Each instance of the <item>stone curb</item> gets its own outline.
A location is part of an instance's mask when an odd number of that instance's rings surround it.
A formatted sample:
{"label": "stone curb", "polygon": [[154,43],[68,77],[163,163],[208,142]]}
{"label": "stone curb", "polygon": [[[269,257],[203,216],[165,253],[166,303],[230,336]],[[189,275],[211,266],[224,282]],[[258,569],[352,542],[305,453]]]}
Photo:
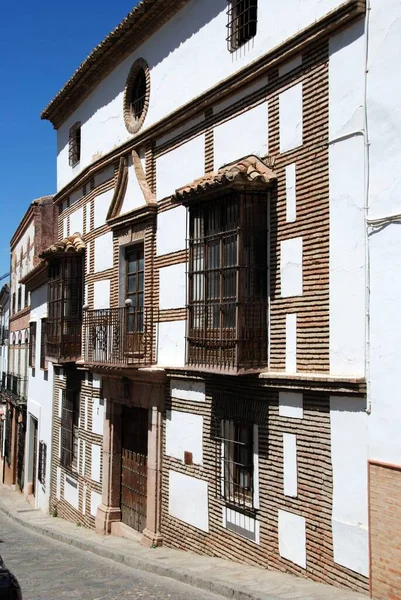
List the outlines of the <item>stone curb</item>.
{"label": "stone curb", "polygon": [[236,587],[210,580],[194,575],[183,569],[166,566],[160,564],[156,561],[126,555],[116,550],[110,550],[99,544],[89,541],[82,540],[68,534],[54,531],[46,527],[28,522],[17,516],[5,506],[0,499],[0,510],[18,524],[29,529],[37,534],[43,535],[59,542],[64,543],[85,551],[88,551],[99,556],[138,570],[169,578],[194,587],[235,600],[277,600],[277,597],[266,594],[262,595],[250,592],[240,587]]}

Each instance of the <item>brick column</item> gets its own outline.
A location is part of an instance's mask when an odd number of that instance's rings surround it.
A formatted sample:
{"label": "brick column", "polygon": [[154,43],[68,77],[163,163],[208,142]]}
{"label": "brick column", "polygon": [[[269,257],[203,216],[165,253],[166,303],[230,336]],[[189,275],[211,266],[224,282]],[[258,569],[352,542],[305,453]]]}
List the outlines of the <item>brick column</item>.
{"label": "brick column", "polygon": [[111,534],[111,523],[117,521],[121,521],[120,494],[121,470],[121,422],[122,405],[111,400],[107,400],[106,413],[103,440],[103,466],[102,489],[102,502],[97,511],[95,522],[96,531],[102,534]]}
{"label": "brick column", "polygon": [[161,470],[162,448],[162,426],[163,386],[155,388],[152,392],[149,413],[150,429],[148,439],[147,480],[147,510],[146,527],[142,534],[142,544],[148,546],[158,546],[162,545],[161,527]]}

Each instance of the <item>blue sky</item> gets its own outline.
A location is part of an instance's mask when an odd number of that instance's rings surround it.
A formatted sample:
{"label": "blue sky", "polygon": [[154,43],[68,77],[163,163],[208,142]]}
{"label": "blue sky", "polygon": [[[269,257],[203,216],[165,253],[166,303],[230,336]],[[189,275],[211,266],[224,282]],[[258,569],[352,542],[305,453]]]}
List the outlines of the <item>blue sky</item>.
{"label": "blue sky", "polygon": [[137,0],[120,0],[116,2],[101,0],[71,0],[67,3],[44,0],[33,2],[4,2],[0,27],[0,133],[0,217],[0,275],[9,270],[9,240],[32,199],[44,195],[54,193],[56,188],[56,134],[51,124],[40,119],[41,112],[88,54],[126,15],[137,4]]}

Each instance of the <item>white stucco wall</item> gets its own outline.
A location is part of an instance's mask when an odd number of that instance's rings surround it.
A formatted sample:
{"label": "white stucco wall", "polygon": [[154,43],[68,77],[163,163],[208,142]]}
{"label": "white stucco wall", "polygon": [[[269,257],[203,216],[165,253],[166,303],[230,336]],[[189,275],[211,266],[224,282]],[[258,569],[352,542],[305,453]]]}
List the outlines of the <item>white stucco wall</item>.
{"label": "white stucco wall", "polygon": [[114,193],[114,188],[101,193],[95,197],[94,202],[94,227],[95,229],[102,226],[106,224],[106,218]]}
{"label": "white stucco wall", "polygon": [[206,400],[205,387],[205,383],[202,381],[190,381],[186,379],[172,379],[170,383],[170,392],[172,398],[195,402],[203,402]]}
{"label": "white stucco wall", "polygon": [[[370,318],[371,350],[370,356],[371,402],[371,414],[369,418],[369,452],[370,458],[384,462],[401,465],[401,442],[399,433],[401,426],[401,406],[399,400],[399,366],[401,362],[401,322],[399,316],[401,285],[399,275],[401,264],[401,227],[398,222],[381,228],[370,229],[369,241],[370,259]],[[370,171],[369,218],[379,218],[401,213],[401,172],[400,167],[401,145],[401,106],[398,99],[401,88],[401,73],[400,69],[401,55],[401,18],[399,0],[372,0],[370,16],[367,100],[368,108]]]}
{"label": "white stucco wall", "polygon": [[299,515],[282,510],[278,510],[278,520],[279,552],[281,556],[306,569],[306,525],[305,518]]}
{"label": "white stucco wall", "polygon": [[170,470],[169,473],[169,514],[174,517],[197,528],[207,532],[209,531],[208,492],[208,482]]}
{"label": "white stucco wall", "polygon": [[94,310],[102,309],[106,309],[110,308],[110,288],[111,282],[108,278],[107,280],[103,280],[94,282]]}
{"label": "white stucco wall", "polygon": [[364,22],[359,22],[330,39],[329,80],[329,140],[330,228],[330,372],[335,375],[363,375],[365,370],[365,226],[364,220],[365,188],[365,160],[363,131],[364,125]]}
{"label": "white stucco wall", "polygon": [[174,410],[168,410],[166,414],[166,455],[176,458],[184,462],[184,451],[191,452],[193,456],[193,463],[199,465],[203,465],[203,416]]}
{"label": "white stucco wall", "polygon": [[204,174],[205,152],[205,135],[200,135],[165,154],[156,159],[156,179],[157,199],[160,200],[173,194],[177,188],[191,182]]}
{"label": "white stucco wall", "polygon": [[73,212],[69,217],[70,221],[70,234],[79,233],[82,235],[83,231],[83,207],[81,207]]}
{"label": "white stucco wall", "polygon": [[186,321],[172,321],[170,322],[163,322],[158,324],[158,365],[163,366],[185,367],[185,345]]}
{"label": "white stucco wall", "polygon": [[186,246],[186,233],[187,211],[184,206],[177,206],[179,207],[158,214],[157,225],[157,247],[156,251],[158,256],[184,250]]}
{"label": "white stucco wall", "polygon": [[368,557],[368,502],[367,479],[368,442],[367,431],[367,415],[365,411],[365,403],[359,398],[340,397],[332,396],[330,402],[331,444],[333,476],[333,494],[332,527],[334,561],[354,571],[367,576],[369,572]]}
{"label": "white stucco wall", "polygon": [[[226,0],[193,0],[108,75],[96,89],[66,121],[58,131],[58,190],[62,187],[98,156],[123,143],[131,137],[124,125],[122,108],[124,87],[128,73],[134,61],[139,57],[145,58],[150,66],[151,88],[150,103],[144,126],[148,127],[262,55],[341,4],[342,0],[289,0],[285,3],[260,3],[258,11],[258,33],[251,42],[234,53],[228,51],[226,42],[227,6]],[[68,165],[68,129],[77,121],[82,121],[81,161],[73,168]]]}
{"label": "white stucco wall", "polygon": [[159,286],[159,308],[164,309],[183,308],[186,304],[186,263],[180,263],[180,264],[164,267],[159,270],[160,283]]}
{"label": "white stucco wall", "polygon": [[43,285],[31,293],[31,311],[30,318],[31,322],[36,322],[36,369],[28,368],[27,435],[27,447],[30,451],[26,456],[25,482],[32,482],[33,440],[33,434],[31,416],[37,419],[38,423],[37,441],[39,446],[39,441],[43,441],[47,445],[46,464],[46,480],[44,485],[36,480],[35,507],[47,512],[49,511],[51,468],[52,437],[53,403],[53,386],[54,374],[52,362],[47,363],[47,372],[40,368],[41,334],[41,319],[47,316],[47,285]]}
{"label": "white stucco wall", "polygon": [[94,239],[93,249],[94,253],[94,272],[100,272],[104,271],[113,267],[113,236],[112,232],[108,232]]}
{"label": "white stucco wall", "polygon": [[301,236],[296,238],[288,239],[281,242],[280,264],[281,286],[281,296],[284,297],[301,296],[303,292],[303,241]]}

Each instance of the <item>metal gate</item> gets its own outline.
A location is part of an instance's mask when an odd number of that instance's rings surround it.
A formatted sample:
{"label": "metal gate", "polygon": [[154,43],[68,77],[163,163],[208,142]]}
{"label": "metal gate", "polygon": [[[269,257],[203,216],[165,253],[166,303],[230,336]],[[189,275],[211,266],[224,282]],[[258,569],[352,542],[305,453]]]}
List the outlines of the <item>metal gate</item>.
{"label": "metal gate", "polygon": [[136,530],[142,532],[146,525],[147,491],[147,454],[148,432],[148,409],[123,407],[122,416],[122,466],[121,489],[121,502],[122,522]]}
{"label": "metal gate", "polygon": [[26,417],[26,413],[22,413],[22,420],[18,424],[18,440],[17,469],[17,481],[20,491],[23,491],[24,483],[24,467],[25,445]]}

